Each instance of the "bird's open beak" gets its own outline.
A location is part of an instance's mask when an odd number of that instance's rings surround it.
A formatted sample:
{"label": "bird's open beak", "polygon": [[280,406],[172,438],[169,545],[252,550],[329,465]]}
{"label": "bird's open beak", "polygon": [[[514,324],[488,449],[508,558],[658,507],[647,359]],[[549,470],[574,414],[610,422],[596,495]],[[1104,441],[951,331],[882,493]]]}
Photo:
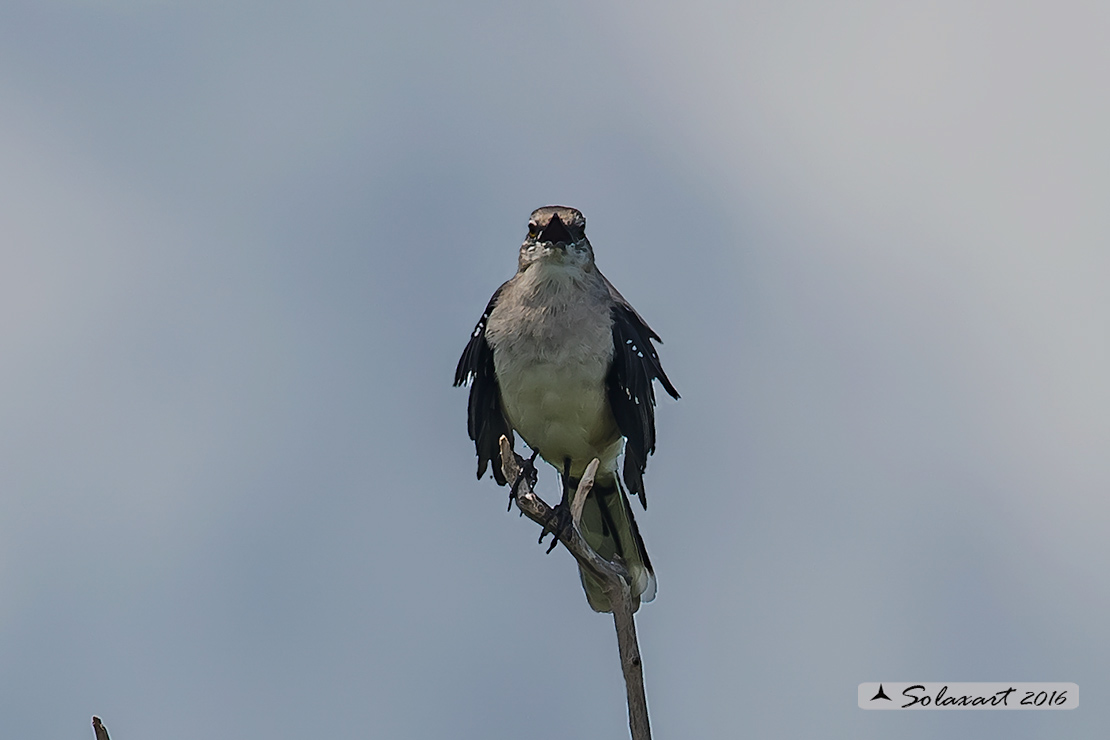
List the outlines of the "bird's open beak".
{"label": "bird's open beak", "polygon": [[550,242],[554,246],[564,249],[573,240],[569,232],[557,214],[552,216],[548,223],[541,232],[538,237],[538,242]]}

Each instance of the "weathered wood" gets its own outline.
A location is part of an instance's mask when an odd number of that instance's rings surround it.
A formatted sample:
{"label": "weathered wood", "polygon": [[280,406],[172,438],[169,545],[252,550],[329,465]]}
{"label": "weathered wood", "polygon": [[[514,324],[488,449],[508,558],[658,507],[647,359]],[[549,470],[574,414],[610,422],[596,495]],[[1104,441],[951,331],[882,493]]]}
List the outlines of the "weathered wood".
{"label": "weathered wood", "polygon": [[[591,462],[581,480],[571,503],[573,525],[558,533],[559,540],[584,569],[600,581],[612,607],[622,669],[625,678],[631,740],[651,740],[650,728],[642,670],[642,662],[637,641],[628,572],[621,563],[605,560],[587,543],[580,530],[579,523],[586,495],[592,486],[599,462],[596,458]],[[513,452],[507,438],[503,435],[500,439],[502,469],[506,479],[517,491],[516,504],[523,514],[545,528],[554,521],[554,510],[535,494],[527,477],[519,481],[522,460]]]}

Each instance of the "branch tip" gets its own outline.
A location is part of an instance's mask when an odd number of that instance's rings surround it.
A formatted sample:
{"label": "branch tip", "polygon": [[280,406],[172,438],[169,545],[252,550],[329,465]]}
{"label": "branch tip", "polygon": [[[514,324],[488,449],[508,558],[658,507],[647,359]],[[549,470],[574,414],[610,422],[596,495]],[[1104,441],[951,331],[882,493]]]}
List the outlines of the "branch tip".
{"label": "branch tip", "polygon": [[579,527],[586,497],[593,485],[600,462],[598,458],[594,458],[587,467],[580,481],[571,504],[571,509],[572,519],[576,527]]}

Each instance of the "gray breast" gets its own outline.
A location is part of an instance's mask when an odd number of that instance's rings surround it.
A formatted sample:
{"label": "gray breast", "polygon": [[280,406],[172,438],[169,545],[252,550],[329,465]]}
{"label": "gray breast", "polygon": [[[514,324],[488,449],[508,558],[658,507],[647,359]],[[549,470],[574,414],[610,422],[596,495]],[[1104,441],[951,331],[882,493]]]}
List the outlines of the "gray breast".
{"label": "gray breast", "polygon": [[494,351],[494,363],[506,416],[515,430],[549,462],[559,468],[563,459],[569,456],[578,469],[594,457],[601,457],[605,468],[613,467],[620,448],[620,435],[609,408],[605,381],[613,351],[609,306],[593,285],[584,286],[569,280],[527,281],[527,271],[505,287],[487,325],[487,339]]}

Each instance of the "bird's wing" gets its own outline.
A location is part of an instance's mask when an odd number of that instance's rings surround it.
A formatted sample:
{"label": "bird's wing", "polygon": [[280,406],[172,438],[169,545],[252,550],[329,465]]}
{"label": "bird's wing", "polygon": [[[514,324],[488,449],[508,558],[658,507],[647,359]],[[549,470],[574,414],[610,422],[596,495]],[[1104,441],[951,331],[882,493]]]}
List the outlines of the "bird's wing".
{"label": "bird's wing", "polygon": [[499,448],[499,437],[504,435],[513,443],[513,433],[502,411],[500,390],[495,374],[493,352],[486,338],[487,323],[504,286],[503,284],[493,295],[476,326],[456,368],[454,383],[456,387],[471,382],[468,409],[468,430],[470,438],[474,441],[478,458],[477,478],[483,478],[488,463],[492,462],[493,475],[499,485],[505,485],[506,481],[501,468]]}
{"label": "bird's wing", "polygon": [[611,310],[614,348],[613,357],[606,381],[609,403],[618,427],[626,439],[623,479],[629,491],[637,494],[646,509],[646,496],[643,479],[647,458],[655,450],[654,397],[653,380],[658,379],[668,394],[678,400],[679,394],[665,374],[651,340],[662,342],[659,337],[610,283],[606,280],[613,302]]}

